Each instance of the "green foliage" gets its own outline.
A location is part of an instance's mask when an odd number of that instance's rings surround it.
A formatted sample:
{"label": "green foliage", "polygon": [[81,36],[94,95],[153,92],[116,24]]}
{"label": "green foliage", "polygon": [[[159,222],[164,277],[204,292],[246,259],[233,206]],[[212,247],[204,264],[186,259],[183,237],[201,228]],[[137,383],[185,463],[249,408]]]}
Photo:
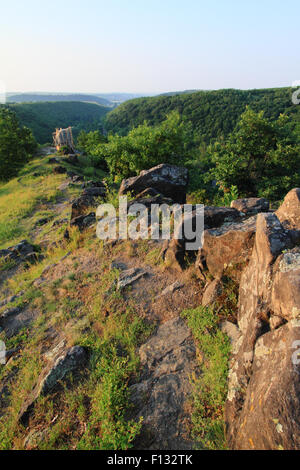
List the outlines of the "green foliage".
{"label": "green foliage", "polygon": [[291,104],[292,88],[279,88],[277,89],[245,90],[228,89],[213,91],[201,91],[189,93],[169,95],[163,95],[154,97],[134,99],[126,102],[107,114],[105,120],[105,126],[107,130],[124,136],[133,128],[141,124],[146,120],[151,125],[156,125],[162,122],[171,111],[178,111],[183,121],[191,123],[194,134],[194,144],[204,142],[209,143],[215,139],[228,136],[234,129],[241,115],[245,110],[246,106],[250,105],[255,112],[264,110],[266,118],[277,119],[282,112],[293,116],[293,121],[299,122],[300,107]]}
{"label": "green foliage", "polygon": [[[227,192],[222,191],[222,190],[216,195],[214,199],[214,204],[217,206],[230,206],[232,201],[233,201],[239,198],[239,195],[237,186],[233,185],[232,185]],[[223,193],[220,195],[219,193]]]}
{"label": "green foliage", "polygon": [[30,130],[25,127],[20,127],[16,114],[9,109],[2,107],[0,110],[0,180],[8,180],[17,174],[19,169],[23,167],[30,157],[36,150],[36,143]]}
{"label": "green foliage", "polygon": [[97,154],[100,164],[105,159],[112,175],[117,176],[118,179],[138,174],[142,170],[150,168],[161,163],[167,163],[181,165],[187,160],[188,154],[187,146],[190,139],[190,126],[182,122],[178,113],[174,112],[169,115],[166,120],[159,125],[152,127],[145,122],[145,123],[130,131],[127,136],[122,137],[117,135],[108,137],[108,143],[99,145],[94,153]]}
{"label": "green foliage", "polygon": [[77,102],[40,102],[36,103],[10,104],[9,108],[16,112],[21,124],[26,126],[31,129],[38,143],[44,144],[52,141],[52,134],[56,128],[72,126],[73,135],[75,139],[81,130],[91,131],[103,128],[102,119],[111,108],[106,107],[91,103]]}
{"label": "green foliage", "polygon": [[291,131],[287,116],[282,115],[275,121],[265,118],[263,112],[257,113],[248,108],[242,116],[235,130],[226,141],[217,142],[209,147],[208,152],[215,166],[211,171],[212,175],[226,194],[233,185],[237,187],[239,194],[247,196],[253,195],[264,196],[274,199],[281,199],[283,194],[294,187],[300,185],[300,163],[299,159],[300,147],[296,141],[296,137]]}
{"label": "green foliage", "polygon": [[219,318],[211,307],[197,307],[199,308],[182,311],[182,315],[187,321],[189,327],[191,328],[199,350],[203,354],[202,363],[202,368],[200,377],[194,379],[193,394],[193,412],[192,416],[193,430],[193,436],[198,443],[199,441],[200,448],[219,450],[226,448],[224,429],[224,405],[227,393],[227,386],[228,366],[230,350],[230,343],[228,337],[218,328]]}
{"label": "green foliage", "polygon": [[78,148],[83,151],[85,152],[83,153],[90,155],[94,155],[95,151],[99,144],[104,143],[107,141],[106,137],[98,130],[94,131],[90,131],[88,134],[85,130],[81,130],[78,136],[77,141]]}

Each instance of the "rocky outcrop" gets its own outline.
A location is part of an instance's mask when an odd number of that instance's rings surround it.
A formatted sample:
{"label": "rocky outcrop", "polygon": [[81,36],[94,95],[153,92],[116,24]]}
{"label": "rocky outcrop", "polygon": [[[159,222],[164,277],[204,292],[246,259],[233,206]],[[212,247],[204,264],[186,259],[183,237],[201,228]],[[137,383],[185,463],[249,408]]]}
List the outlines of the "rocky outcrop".
{"label": "rocky outcrop", "polygon": [[148,274],[145,270],[138,268],[131,268],[123,271],[120,274],[117,286],[119,288],[117,289],[122,289],[126,287],[131,285],[139,279],[147,275]]}
{"label": "rocky outcrop", "polygon": [[85,215],[90,208],[95,208],[99,203],[99,198],[104,198],[106,194],[106,189],[103,182],[95,182],[91,181],[83,184],[83,191],[81,195],[77,198],[72,201],[71,212],[71,221],[77,217]]}
{"label": "rocky outcrop", "polygon": [[53,365],[41,382],[39,386],[39,394],[45,395],[52,391],[58,383],[64,379],[66,375],[84,365],[87,358],[87,355],[85,349],[79,346],[74,346],[61,354],[55,361]]}
{"label": "rocky outcrop", "polygon": [[51,351],[45,354],[45,360],[49,363],[45,368],[31,394],[22,407],[18,418],[24,425],[27,421],[30,413],[38,397],[42,395],[46,395],[54,390],[57,385],[66,378],[67,375],[83,366],[87,359],[87,352],[83,347],[77,346],[67,349],[65,349],[65,341],[63,340]]}
{"label": "rocky outcrop", "polygon": [[[180,270],[184,267],[187,247],[187,243],[190,243],[194,241],[186,238],[185,224],[189,223],[195,233],[201,231],[206,228],[219,227],[225,224],[229,224],[241,218],[240,214],[236,209],[223,207],[204,206],[203,210],[192,210],[192,212],[183,216],[181,222],[177,228],[177,232],[182,235],[173,238],[168,244],[165,249],[164,258],[167,263]],[[199,239],[205,240],[206,230],[204,236],[199,236]],[[198,262],[198,268],[200,265]],[[200,241],[198,248],[201,243]]]}
{"label": "rocky outcrop", "polygon": [[279,208],[276,213],[278,218],[284,227],[291,229],[300,229],[300,188],[294,188],[285,196],[283,204]]}
{"label": "rocky outcrop", "polygon": [[291,248],[293,243],[289,231],[283,227],[275,214],[271,213],[258,214],[255,242],[251,258],[241,277],[239,301],[238,324],[241,336],[235,345],[229,373],[229,386],[226,410],[227,435],[229,446],[234,449],[300,449],[300,396],[299,367],[293,353],[297,340],[300,336],[300,316],[299,251]]}
{"label": "rocky outcrop", "polygon": [[244,266],[247,262],[251,253],[254,242],[256,227],[256,217],[254,216],[244,221],[232,223],[225,223],[220,228],[204,230],[203,244],[198,253],[196,263],[196,268],[200,277],[205,280],[208,273],[218,280],[222,277],[224,270],[231,267],[235,268],[232,273],[233,276],[239,277],[240,271],[237,269],[238,265]]}
{"label": "rocky outcrop", "polygon": [[81,231],[95,224],[96,222],[96,217],[95,212],[91,212],[90,214],[78,216],[72,219],[70,223],[70,226],[73,227],[79,227],[77,228]]}
{"label": "rocky outcrop", "polygon": [[167,164],[162,164],[147,170],[142,171],[138,176],[126,179],[123,180],[120,189],[119,194],[121,195],[129,193],[136,195],[148,188],[152,188],[167,197],[180,204],[185,203],[186,197],[186,192],[188,181],[188,170],[185,168]]}
{"label": "rocky outcrop", "polygon": [[222,292],[222,283],[217,279],[214,280],[206,285],[203,293],[202,302],[202,306],[206,307],[207,306],[213,304],[221,294]]}
{"label": "rocky outcrop", "polygon": [[[153,188],[148,188],[142,192],[135,197],[136,198],[128,202],[128,209],[133,205],[138,203],[139,204],[143,204],[147,209],[151,210],[152,205],[155,204],[160,204],[158,205],[164,204],[171,205],[173,204],[173,200],[164,196]],[[151,212],[149,212],[149,217],[151,216]]]}
{"label": "rocky outcrop", "polygon": [[263,198],[247,198],[243,199],[238,199],[231,202],[231,208],[234,208],[243,213],[247,215],[253,215],[262,212],[268,212],[269,210],[269,202],[267,199]]}
{"label": "rocky outcrop", "polygon": [[139,350],[139,354],[141,362],[141,372],[140,381],[130,387],[132,400],[135,407],[135,418],[143,417],[143,424],[142,431],[135,444],[136,449],[160,449],[177,450],[192,449],[192,443],[188,435],[188,427],[186,422],[188,415],[184,406],[191,391],[189,375],[196,369],[195,347],[190,331],[183,320],[177,317],[160,326],[155,333]]}
{"label": "rocky outcrop", "polygon": [[37,247],[34,246],[25,240],[23,240],[16,245],[8,248],[0,250],[0,259],[2,258],[4,262],[12,261],[13,262],[24,262],[22,261],[32,262],[36,260],[40,257]]}
{"label": "rocky outcrop", "polygon": [[225,223],[233,222],[240,219],[241,215],[238,210],[234,208],[224,207],[204,206],[204,228],[206,229],[219,227]]}

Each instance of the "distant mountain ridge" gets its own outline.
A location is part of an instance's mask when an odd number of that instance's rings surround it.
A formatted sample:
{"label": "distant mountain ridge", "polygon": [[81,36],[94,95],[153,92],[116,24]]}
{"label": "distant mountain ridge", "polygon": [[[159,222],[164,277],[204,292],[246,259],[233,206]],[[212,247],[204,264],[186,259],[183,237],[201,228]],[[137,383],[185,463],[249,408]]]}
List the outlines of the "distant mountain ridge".
{"label": "distant mountain ridge", "polygon": [[232,132],[246,106],[250,106],[255,112],[264,111],[266,117],[276,120],[281,113],[289,114],[300,130],[300,106],[293,105],[292,100],[293,88],[273,88],[271,89],[259,89],[247,90],[229,89],[205,91],[195,91],[172,92],[152,97],[139,98],[124,102],[107,114],[105,118],[105,127],[108,132],[117,133],[121,135],[126,135],[130,129],[136,127],[146,121],[151,125],[156,125],[165,120],[167,115],[173,111],[178,111],[184,121],[191,123],[196,143],[208,143],[217,138],[225,137]]}
{"label": "distant mountain ridge", "polygon": [[56,128],[72,126],[73,130],[73,134],[75,138],[81,130],[92,131],[103,128],[103,119],[106,114],[111,108],[97,104],[77,101],[71,102],[59,101],[61,102],[42,102],[26,103],[8,104],[9,108],[13,109],[16,113],[21,124],[26,126],[31,129],[38,143],[44,144],[52,141],[52,134]]}
{"label": "distant mountain ridge", "polygon": [[9,103],[24,103],[47,102],[52,102],[71,101],[76,102],[74,101],[94,103],[104,106],[111,107],[115,106],[113,102],[109,100],[97,95],[83,94],[49,94],[27,93],[22,93],[20,94],[8,94],[7,101]]}

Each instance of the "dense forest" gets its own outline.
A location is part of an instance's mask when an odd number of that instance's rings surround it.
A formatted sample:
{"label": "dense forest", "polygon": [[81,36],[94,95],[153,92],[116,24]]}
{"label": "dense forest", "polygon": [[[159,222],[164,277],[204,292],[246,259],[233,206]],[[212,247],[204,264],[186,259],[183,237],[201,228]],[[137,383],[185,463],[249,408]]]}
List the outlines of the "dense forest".
{"label": "dense forest", "polygon": [[234,129],[240,117],[248,104],[256,112],[263,110],[266,118],[277,119],[282,112],[292,116],[294,120],[298,120],[298,126],[300,122],[299,107],[293,105],[291,101],[292,91],[289,87],[273,89],[241,90],[229,89],[213,91],[202,91],[187,93],[161,95],[156,97],[140,98],[125,102],[108,114],[105,119],[106,130],[121,135],[126,135],[129,130],[141,124],[146,120],[151,126],[161,123],[169,113],[175,110],[178,111],[184,122],[191,122],[196,143],[210,143],[212,139],[228,136]]}
{"label": "dense forest", "polygon": [[91,131],[99,129],[102,129],[102,119],[110,108],[90,103],[76,102],[42,102],[40,103],[33,103],[13,104],[7,105],[16,113],[21,125],[25,126],[31,129],[38,143],[42,144],[52,142],[52,134],[56,127],[73,126],[73,135],[76,137],[81,130]]}

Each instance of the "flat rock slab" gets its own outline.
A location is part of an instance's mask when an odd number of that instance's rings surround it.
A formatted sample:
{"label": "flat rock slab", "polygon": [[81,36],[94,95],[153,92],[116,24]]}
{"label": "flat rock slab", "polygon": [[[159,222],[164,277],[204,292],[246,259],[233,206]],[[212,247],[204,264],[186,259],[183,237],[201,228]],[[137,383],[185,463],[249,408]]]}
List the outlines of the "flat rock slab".
{"label": "flat rock slab", "polygon": [[156,298],[159,298],[173,293],[177,290],[181,289],[185,285],[179,281],[175,281],[174,283],[166,287]]}
{"label": "flat rock slab", "polygon": [[126,287],[127,286],[131,285],[139,279],[147,275],[149,273],[139,268],[132,268],[130,269],[125,270],[120,274],[119,278],[118,285],[117,284],[118,289],[122,289]]}
{"label": "flat rock slab", "polygon": [[193,444],[188,435],[188,430],[190,426],[188,414],[185,410],[185,404],[191,393],[190,374],[196,371],[197,366],[195,357],[196,351],[190,330],[181,318],[177,317],[160,326],[155,333],[139,350],[142,369],[140,381],[130,387],[131,398],[135,406],[135,418],[143,417],[143,425],[141,434],[135,444],[135,448],[142,449],[157,449],[164,450],[193,449]]}

